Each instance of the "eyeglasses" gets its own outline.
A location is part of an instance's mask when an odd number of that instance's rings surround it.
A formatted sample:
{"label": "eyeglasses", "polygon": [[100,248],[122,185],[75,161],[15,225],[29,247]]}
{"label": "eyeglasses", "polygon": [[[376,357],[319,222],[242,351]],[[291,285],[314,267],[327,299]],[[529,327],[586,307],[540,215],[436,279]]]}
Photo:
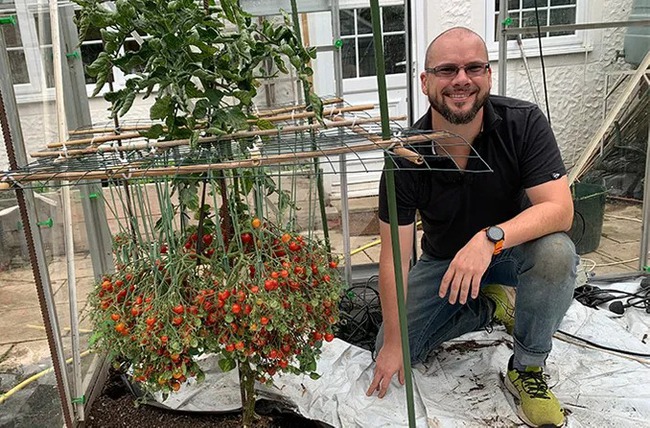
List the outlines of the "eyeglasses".
{"label": "eyeglasses", "polygon": [[436,77],[445,78],[452,78],[456,77],[460,70],[463,69],[468,77],[478,77],[483,76],[490,67],[490,63],[471,63],[463,66],[459,66],[454,64],[448,64],[430,68],[425,68],[425,72],[434,74]]}

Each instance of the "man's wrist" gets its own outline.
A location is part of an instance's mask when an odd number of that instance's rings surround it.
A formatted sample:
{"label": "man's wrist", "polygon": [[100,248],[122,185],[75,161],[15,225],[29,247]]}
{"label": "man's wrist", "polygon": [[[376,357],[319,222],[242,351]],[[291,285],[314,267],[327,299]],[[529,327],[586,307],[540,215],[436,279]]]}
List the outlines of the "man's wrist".
{"label": "man's wrist", "polygon": [[488,240],[489,241],[494,244],[493,255],[497,255],[501,253],[503,249],[503,245],[505,237],[505,233],[504,233],[503,229],[498,226],[492,226],[484,229],[485,234]]}

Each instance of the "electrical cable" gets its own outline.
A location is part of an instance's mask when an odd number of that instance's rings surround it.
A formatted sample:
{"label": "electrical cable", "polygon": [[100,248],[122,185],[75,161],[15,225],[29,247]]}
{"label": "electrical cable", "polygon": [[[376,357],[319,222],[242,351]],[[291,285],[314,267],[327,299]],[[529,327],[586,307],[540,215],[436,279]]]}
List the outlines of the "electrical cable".
{"label": "electrical cable", "polygon": [[545,68],[544,57],[542,47],[541,30],[539,16],[538,5],[538,1],[536,0],[534,2],[536,20],[537,34],[538,43],[540,56],[541,67],[542,71],[544,94],[546,107],[547,117],[550,127],[551,125],[551,118],[549,105],[547,85],[547,81]]}
{"label": "electrical cable", "polygon": [[[621,356],[629,356],[645,358],[650,358],[650,354],[633,352],[633,351],[622,350],[615,348],[610,347],[593,342],[589,340],[566,332],[558,329],[557,332],[573,339],[584,343],[592,347],[597,349],[615,353]],[[635,359],[635,360],[648,365],[650,361],[647,361]],[[556,337],[562,340],[562,338],[555,336]]]}
{"label": "electrical cable", "polygon": [[377,289],[370,284],[379,280],[376,274],[367,279],[363,285],[349,287],[344,294],[339,305],[340,311],[340,327],[337,336],[343,340],[367,350],[374,350],[375,340],[381,324],[382,318],[379,293]]}

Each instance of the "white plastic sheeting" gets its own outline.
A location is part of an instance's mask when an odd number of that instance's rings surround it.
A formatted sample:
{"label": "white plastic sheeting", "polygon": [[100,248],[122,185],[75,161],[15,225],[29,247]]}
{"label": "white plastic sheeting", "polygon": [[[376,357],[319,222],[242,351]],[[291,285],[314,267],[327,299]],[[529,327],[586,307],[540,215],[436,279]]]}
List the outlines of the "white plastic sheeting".
{"label": "white plastic sheeting", "polygon": [[[523,425],[516,413],[513,400],[502,380],[512,347],[511,338],[500,328],[490,333],[477,331],[447,343],[424,364],[414,365],[413,372],[416,421],[417,427],[509,427]],[[568,411],[566,427],[650,427],[650,358],[615,353],[597,349],[558,333],[547,366],[550,386]],[[397,427],[408,426],[405,389],[394,380],[385,398],[367,397],[365,393],[372,378],[373,369],[371,353],[337,339],[324,345],[318,368],[321,378],[315,381],[306,376],[285,375],[277,377],[273,387],[258,385],[257,390],[260,397],[279,401],[306,417],[337,427]],[[590,309],[574,301],[559,330],[601,345],[639,354],[650,354],[650,315],[641,309],[630,308],[620,317],[606,310]],[[173,409],[189,411],[225,411],[240,408],[237,372],[221,373],[215,357],[206,357],[202,363],[206,371],[206,382],[187,385],[163,403]],[[632,284],[613,284],[612,288],[633,290],[639,288],[637,282]]]}

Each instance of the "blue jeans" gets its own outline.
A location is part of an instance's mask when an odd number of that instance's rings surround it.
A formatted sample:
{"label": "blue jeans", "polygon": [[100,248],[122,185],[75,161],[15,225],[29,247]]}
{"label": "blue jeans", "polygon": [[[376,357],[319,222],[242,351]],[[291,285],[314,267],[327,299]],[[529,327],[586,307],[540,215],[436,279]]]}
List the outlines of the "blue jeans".
{"label": "blue jeans", "polygon": [[[493,259],[482,279],[481,286],[489,284],[500,284],[517,288],[516,298],[515,325],[513,334],[515,361],[522,366],[543,366],[552,347],[552,338],[572,301],[579,258],[576,254],[574,245],[565,233],[554,233],[505,250]],[[466,304],[450,304],[446,297],[441,299],[438,294],[440,283],[451,261],[433,258],[424,254],[411,270],[408,277],[407,309],[408,329],[411,358],[414,363],[424,361],[430,352],[446,341],[483,328],[491,323],[495,308],[492,301],[480,293],[477,299],[469,299]],[[380,349],[383,342],[383,325],[377,337],[376,350]]]}

